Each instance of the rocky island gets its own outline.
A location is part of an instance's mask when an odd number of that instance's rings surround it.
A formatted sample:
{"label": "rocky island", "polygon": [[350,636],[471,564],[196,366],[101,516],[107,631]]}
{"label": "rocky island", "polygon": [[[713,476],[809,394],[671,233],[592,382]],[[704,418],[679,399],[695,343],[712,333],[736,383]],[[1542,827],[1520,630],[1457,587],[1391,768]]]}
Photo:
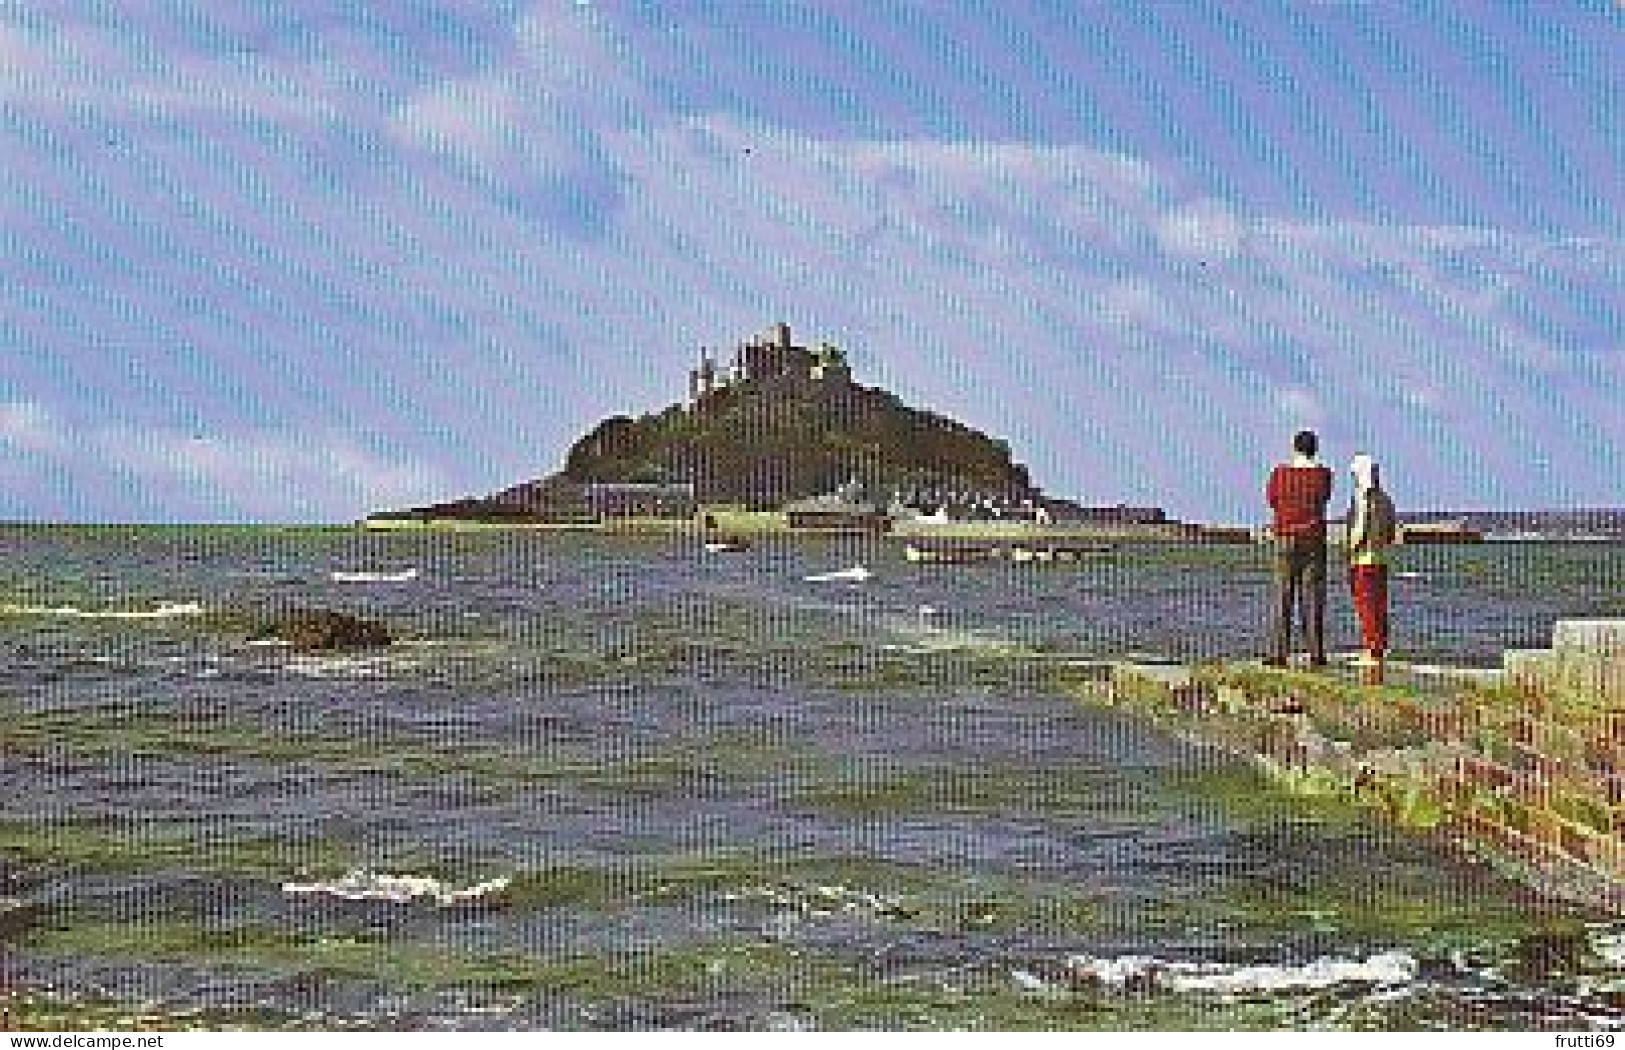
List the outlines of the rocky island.
{"label": "rocky island", "polygon": [[778,323],[738,345],[725,363],[703,348],[689,374],[686,399],[642,416],[615,415],[600,421],[570,445],[560,470],[486,495],[370,515],[363,524],[374,529],[471,524],[570,528],[698,527],[889,531],[915,523],[989,530],[1082,527],[1134,530],[1164,538],[1191,538],[1196,527],[1170,521],[1160,509],[1122,506],[1090,508],[1043,494],[1006,442],[936,412],[910,406],[889,391],[855,382],[844,351],[827,342],[798,346],[787,323]]}

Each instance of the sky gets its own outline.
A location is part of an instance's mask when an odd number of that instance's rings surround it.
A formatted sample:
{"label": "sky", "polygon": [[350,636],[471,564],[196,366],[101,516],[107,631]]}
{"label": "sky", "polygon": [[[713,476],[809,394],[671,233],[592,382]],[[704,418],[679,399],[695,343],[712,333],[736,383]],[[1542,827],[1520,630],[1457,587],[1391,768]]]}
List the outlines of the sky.
{"label": "sky", "polygon": [[653,412],[682,399],[699,348],[729,349],[776,321],[846,349],[858,378],[1006,439],[1046,492],[1095,504],[1154,504],[1190,520],[1262,522],[1262,479],[1300,426],[1316,428],[1345,498],[1348,457],[1373,452],[1401,509],[1625,506],[1625,62],[1625,6],[1606,0],[1054,0],[407,0],[383,5],[337,0],[0,0],[0,521],[323,522],[493,490],[558,469],[570,442],[607,414]]}

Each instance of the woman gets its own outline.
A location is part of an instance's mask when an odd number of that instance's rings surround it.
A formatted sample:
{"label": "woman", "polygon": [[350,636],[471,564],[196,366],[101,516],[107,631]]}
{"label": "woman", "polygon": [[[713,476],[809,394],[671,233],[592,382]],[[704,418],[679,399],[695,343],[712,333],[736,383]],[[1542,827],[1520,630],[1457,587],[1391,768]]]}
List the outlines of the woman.
{"label": "woman", "polygon": [[1361,624],[1363,651],[1356,663],[1376,669],[1372,674],[1380,678],[1380,668],[1388,647],[1388,551],[1396,538],[1397,522],[1393,503],[1380,484],[1378,465],[1370,455],[1361,452],[1353,458],[1350,469],[1354,482],[1354,494],[1349,515],[1347,540],[1350,584],[1355,608]]}

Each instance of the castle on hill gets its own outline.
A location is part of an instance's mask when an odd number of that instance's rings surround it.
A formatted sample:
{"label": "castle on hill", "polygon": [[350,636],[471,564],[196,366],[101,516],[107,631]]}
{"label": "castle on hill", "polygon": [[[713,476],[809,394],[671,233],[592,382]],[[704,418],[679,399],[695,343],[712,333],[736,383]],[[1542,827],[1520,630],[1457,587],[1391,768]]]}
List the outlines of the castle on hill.
{"label": "castle on hill", "polygon": [[790,325],[778,321],[761,334],[738,344],[727,367],[720,366],[709,348],[701,348],[698,361],[689,374],[688,408],[700,408],[707,397],[723,389],[761,383],[791,385],[826,384],[836,386],[850,385],[852,376],[844,352],[831,343],[823,342],[812,348],[794,345]]}
{"label": "castle on hill", "polygon": [[791,530],[828,528],[878,530],[978,523],[1093,526],[1169,532],[1184,527],[1155,508],[1123,506],[1090,508],[1044,495],[1005,442],[938,413],[906,405],[893,393],[855,383],[845,352],[829,342],[798,346],[788,324],[779,322],[737,344],[725,364],[714,350],[702,346],[688,374],[687,399],[651,413],[606,416],[571,444],[561,470],[481,496],[374,514],[367,520],[378,525],[459,520],[580,527],[627,519],[691,521],[722,508],[781,512]]}

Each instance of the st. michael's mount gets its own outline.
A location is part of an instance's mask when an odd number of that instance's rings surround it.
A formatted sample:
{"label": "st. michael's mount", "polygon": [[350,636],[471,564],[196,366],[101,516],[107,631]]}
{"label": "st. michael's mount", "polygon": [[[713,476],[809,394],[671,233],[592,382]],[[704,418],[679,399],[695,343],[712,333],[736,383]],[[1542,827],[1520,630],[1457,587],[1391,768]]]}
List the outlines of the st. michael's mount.
{"label": "st. michael's mount", "polygon": [[921,519],[1045,524],[1078,521],[1143,526],[1174,525],[1157,508],[1086,508],[1044,495],[1006,443],[936,412],[910,407],[889,391],[856,383],[844,352],[827,342],[810,347],[795,344],[789,325],[779,323],[737,346],[726,364],[703,348],[691,370],[686,399],[652,414],[605,418],[570,446],[561,471],[483,496],[371,515],[366,524],[381,528],[438,522],[578,526],[646,521],[693,522],[711,514],[748,513],[781,515],[787,527],[886,529],[898,521]]}

